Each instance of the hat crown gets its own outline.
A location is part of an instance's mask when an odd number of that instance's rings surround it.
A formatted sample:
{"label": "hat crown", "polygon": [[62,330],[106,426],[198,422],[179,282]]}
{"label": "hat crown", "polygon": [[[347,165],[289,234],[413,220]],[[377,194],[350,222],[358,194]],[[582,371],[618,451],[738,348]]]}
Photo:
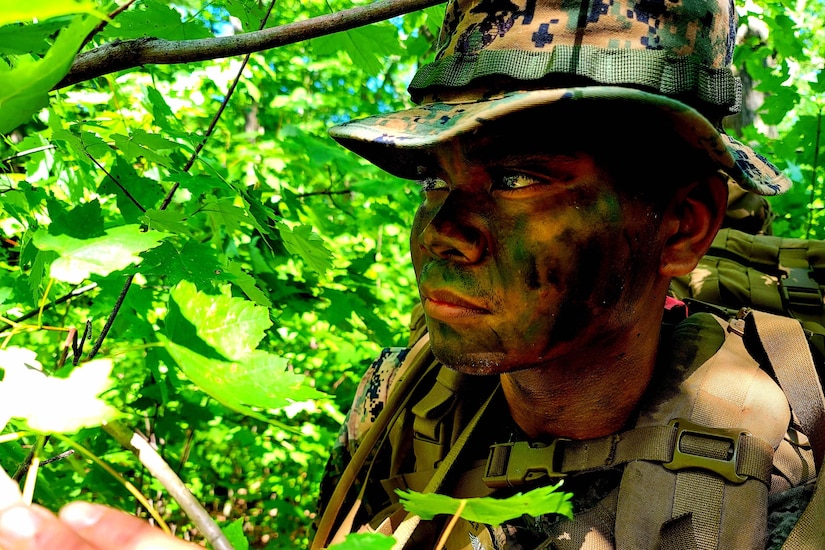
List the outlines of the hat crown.
{"label": "hat crown", "polygon": [[546,87],[548,81],[564,84],[566,78],[599,85],[619,85],[639,88],[682,100],[715,118],[738,111],[741,94],[739,82],[730,69],[736,33],[736,13],[730,0],[451,0],[447,7],[435,62],[421,68],[409,87],[414,100],[427,102],[484,85],[484,93]]}

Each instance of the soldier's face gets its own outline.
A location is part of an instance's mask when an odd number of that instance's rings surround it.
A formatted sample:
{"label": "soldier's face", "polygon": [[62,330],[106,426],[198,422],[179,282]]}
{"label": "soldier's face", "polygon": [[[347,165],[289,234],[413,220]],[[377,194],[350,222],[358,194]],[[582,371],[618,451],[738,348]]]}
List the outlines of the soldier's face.
{"label": "soldier's face", "polygon": [[634,326],[654,308],[662,308],[664,297],[658,269],[663,244],[658,232],[658,215],[652,207],[625,198],[588,150],[541,150],[529,140],[510,139],[500,136],[477,137],[447,143],[436,151],[439,170],[424,182],[423,201],[415,217],[411,238],[411,251],[434,354],[447,365],[464,372],[485,374],[500,373],[538,366],[584,346],[594,346],[633,336]]}

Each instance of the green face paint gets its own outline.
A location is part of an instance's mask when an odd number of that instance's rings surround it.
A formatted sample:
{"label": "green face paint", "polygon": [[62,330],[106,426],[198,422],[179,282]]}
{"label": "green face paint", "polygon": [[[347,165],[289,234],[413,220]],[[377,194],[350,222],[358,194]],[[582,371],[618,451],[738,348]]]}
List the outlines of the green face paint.
{"label": "green face paint", "polygon": [[434,351],[444,363],[466,372],[499,373],[535,366],[576,346],[591,345],[596,339],[631,330],[643,308],[637,302],[657,277],[658,249],[647,208],[625,199],[589,153],[583,151],[564,154],[507,152],[492,156],[487,146],[484,157],[468,161],[468,146],[456,143],[441,150],[441,183],[424,193],[424,201],[417,214],[411,237],[411,251]]}

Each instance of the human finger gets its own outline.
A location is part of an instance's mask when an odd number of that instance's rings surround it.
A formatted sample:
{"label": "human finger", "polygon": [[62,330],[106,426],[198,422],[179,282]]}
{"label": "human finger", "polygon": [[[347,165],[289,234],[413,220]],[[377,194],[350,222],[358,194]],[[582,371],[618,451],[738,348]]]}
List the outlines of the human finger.
{"label": "human finger", "polygon": [[59,518],[42,507],[17,505],[5,510],[0,516],[0,549],[5,550],[146,550],[191,550],[193,547],[168,535],[133,516],[102,506],[85,503],[73,503],[62,510]]}
{"label": "human finger", "polygon": [[6,472],[3,468],[0,468],[0,512],[15,505],[24,503],[18,483],[13,480]]}
{"label": "human finger", "polygon": [[123,512],[101,505],[78,501],[66,505],[59,513],[60,520],[71,528],[81,537],[99,549],[135,550],[192,550],[195,546],[167,534],[143,520]]}

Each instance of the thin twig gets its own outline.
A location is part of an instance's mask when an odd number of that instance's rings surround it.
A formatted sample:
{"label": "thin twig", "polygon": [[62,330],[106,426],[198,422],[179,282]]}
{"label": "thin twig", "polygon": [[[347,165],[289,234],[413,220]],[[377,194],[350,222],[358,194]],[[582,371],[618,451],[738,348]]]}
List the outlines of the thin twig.
{"label": "thin twig", "polygon": [[[37,449],[37,444],[31,448],[29,452],[23,461],[18,467],[12,476],[12,479],[19,482],[30,468],[34,459],[36,455]],[[48,442],[49,436],[47,435],[43,441],[43,447]]]}
{"label": "thin twig", "polygon": [[127,9],[137,1],[135,0],[128,0],[124,5],[120,6],[108,14],[108,20],[101,20],[99,24],[90,32],[84,40],[80,48],[81,49],[87,45],[92,39],[96,35],[102,31],[109,23],[112,20],[118,15]]}
{"label": "thin twig", "polygon": [[233,547],[209,514],[170,467],[151,446],[146,439],[117,421],[112,421],[103,425],[104,429],[125,448],[133,452],[146,469],[159,481],[180,506],[215,550],[233,550]]}
{"label": "thin twig", "polygon": [[820,108],[817,120],[817,130],[815,139],[814,156],[811,179],[808,218],[805,238],[808,239],[813,228],[813,206],[817,189],[817,175],[821,134],[823,108]]}
{"label": "thin twig", "polygon": [[0,160],[0,163],[4,163],[8,164],[14,159],[26,156],[47,150],[54,149],[57,147],[53,144],[49,144],[19,152],[9,157]]}
{"label": "thin twig", "polygon": [[147,500],[143,494],[130,482],[121,475],[108,464],[78,442],[62,434],[54,434],[56,437],[96,464],[119,482],[143,505],[158,524],[161,529],[168,534],[171,534],[171,530],[163,519]]}
{"label": "thin twig", "polygon": [[[183,169],[186,174],[190,170],[207,141],[213,132],[219,120],[235,90],[249,61],[251,54],[248,53],[244,58],[234,80],[230,86],[203,137],[196,147]],[[175,182],[168,192],[161,205],[159,210],[165,210],[170,204],[175,193],[180,186],[180,182]],[[268,9],[261,21],[259,29],[264,28],[274,6],[274,0],[269,5]]]}
{"label": "thin twig", "polygon": [[128,276],[114,307],[107,320],[100,334],[87,358],[91,359],[97,354],[115,319],[118,313],[121,308],[130,287],[134,279],[134,274]]}
{"label": "thin twig", "polygon": [[23,315],[15,319],[11,320],[11,324],[6,322],[4,326],[0,326],[0,330],[5,330],[6,328],[22,322],[35,316],[42,311],[46,311],[57,305],[59,305],[67,301],[76,296],[78,296],[95,288],[97,288],[97,283],[91,283],[75,289],[61,297],[45,305],[41,310],[40,308],[30,311]]}
{"label": "thin twig", "polygon": [[145,213],[147,211],[132,194],[101,164],[89,153],[85,152],[87,156],[107,177],[113,181],[124,194],[141,212]]}
{"label": "thin twig", "polygon": [[48,458],[41,461],[41,466],[53,463],[64,459],[71,456],[75,453],[75,449],[70,449],[63,452],[53,457]]}
{"label": "thin twig", "polygon": [[84,331],[79,343],[73,350],[73,360],[72,362],[73,366],[77,366],[82,356],[83,349],[85,344],[86,340],[91,337],[92,329],[92,323],[90,319],[86,320]]}

